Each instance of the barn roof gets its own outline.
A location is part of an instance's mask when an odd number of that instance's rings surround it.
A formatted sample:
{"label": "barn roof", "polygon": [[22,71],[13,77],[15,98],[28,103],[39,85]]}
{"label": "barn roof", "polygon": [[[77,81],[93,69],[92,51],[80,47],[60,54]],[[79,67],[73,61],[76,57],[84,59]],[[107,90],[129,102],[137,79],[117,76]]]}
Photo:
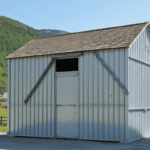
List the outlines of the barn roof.
{"label": "barn roof", "polygon": [[144,22],[142,23],[134,24],[122,26],[107,28],[100,29],[87,31],[82,32],[72,33],[64,35],[59,35],[51,37],[40,38],[36,38],[30,41],[22,47],[5,58],[9,58],[24,57],[32,56],[36,56],[52,54],[57,54],[83,51],[104,49],[128,47],[142,30],[149,22]]}

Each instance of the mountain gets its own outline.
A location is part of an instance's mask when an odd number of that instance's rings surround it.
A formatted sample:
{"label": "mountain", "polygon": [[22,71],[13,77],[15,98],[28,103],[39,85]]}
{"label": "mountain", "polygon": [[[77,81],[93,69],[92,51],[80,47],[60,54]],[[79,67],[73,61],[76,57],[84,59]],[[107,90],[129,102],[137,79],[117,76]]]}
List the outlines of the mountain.
{"label": "mountain", "polygon": [[54,30],[50,29],[43,29],[39,30],[36,30],[44,36],[42,37],[51,36],[64,34],[68,34],[70,33],[65,31],[59,30],[52,29]]}
{"label": "mountain", "polygon": [[4,16],[0,16],[0,93],[2,94],[5,92],[7,92],[7,61],[6,57],[10,54],[17,50],[21,47],[28,43],[30,41],[35,38],[41,37],[52,36],[62,34],[69,34],[69,32],[58,30],[44,29],[40,29],[42,30],[35,29],[16,20]]}

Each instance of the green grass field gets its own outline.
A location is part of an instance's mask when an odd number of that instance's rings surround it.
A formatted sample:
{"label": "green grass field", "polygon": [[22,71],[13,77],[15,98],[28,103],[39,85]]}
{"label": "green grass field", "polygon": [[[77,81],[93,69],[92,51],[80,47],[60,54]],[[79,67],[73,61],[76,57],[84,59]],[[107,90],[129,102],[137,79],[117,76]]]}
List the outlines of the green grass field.
{"label": "green grass field", "polygon": [[[0,132],[7,132],[7,121],[3,121],[1,122],[4,124],[0,125]],[[7,108],[2,108],[1,109],[2,105],[0,105],[0,116],[7,117]],[[3,118],[2,120],[7,120],[7,118]]]}

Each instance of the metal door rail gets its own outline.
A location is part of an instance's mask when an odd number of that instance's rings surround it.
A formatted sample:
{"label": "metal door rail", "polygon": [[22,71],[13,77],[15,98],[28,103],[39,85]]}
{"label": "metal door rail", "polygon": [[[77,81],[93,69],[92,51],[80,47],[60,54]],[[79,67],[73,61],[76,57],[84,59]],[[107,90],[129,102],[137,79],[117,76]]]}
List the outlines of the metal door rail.
{"label": "metal door rail", "polygon": [[[107,104],[91,104],[87,105],[89,104],[85,105],[87,104],[79,105],[72,104],[70,105],[66,105],[62,104],[64,105],[55,105],[57,106],[55,107],[60,106],[72,106],[77,107],[75,106],[80,107],[85,107],[90,106],[95,107],[99,106],[108,107],[113,106],[111,107],[123,106],[123,107],[126,105],[122,104],[117,104],[115,105],[111,104],[105,105]],[[32,105],[17,104],[12,104],[14,105],[9,105],[10,107],[13,106],[55,106],[54,104],[32,104],[34,105],[30,104]],[[150,108],[146,108],[146,109],[150,109]],[[145,108],[140,108],[143,109]],[[133,110],[132,108],[131,110]]]}
{"label": "metal door rail", "polygon": [[8,105],[11,106],[36,106],[34,107],[41,106],[56,106],[53,104],[36,104],[38,105],[35,104],[31,105],[33,104],[29,105],[20,104],[16,105],[18,104],[14,104],[12,105]]}
{"label": "metal door rail", "polygon": [[87,105],[86,104],[82,105],[79,105],[79,107],[88,107],[86,106],[96,107],[100,106],[105,107],[118,107],[123,106],[124,107],[126,105],[122,104],[107,104],[109,105],[105,104],[91,104]]}
{"label": "metal door rail", "polygon": [[65,104],[61,105],[56,105],[56,107],[59,106],[64,106],[64,107],[68,106],[72,106],[76,107],[76,105],[75,104],[71,104],[67,105],[68,104]]}
{"label": "metal door rail", "polygon": [[118,83],[127,95],[128,94],[130,93],[126,90],[125,86],[120,82],[120,81],[117,77],[109,67],[108,65],[107,67],[107,65],[101,57],[94,51],[93,52],[95,55],[103,65],[107,70],[113,77]]}
{"label": "metal door rail", "polygon": [[61,59],[62,58],[69,58],[67,57],[71,58],[74,57],[75,58],[80,56],[83,55],[83,52],[79,52],[77,53],[63,54],[58,55],[56,54],[57,55],[52,55],[52,58],[60,59],[59,58]]}
{"label": "metal door rail", "polygon": [[150,108],[131,108],[127,110],[130,110],[128,111],[137,110],[142,110],[147,111],[145,110],[150,110]]}
{"label": "metal door rail", "polygon": [[59,74],[55,73],[55,77],[58,78],[56,77],[61,77],[72,76],[76,76],[80,73],[74,73],[70,74],[72,73],[68,74]]}

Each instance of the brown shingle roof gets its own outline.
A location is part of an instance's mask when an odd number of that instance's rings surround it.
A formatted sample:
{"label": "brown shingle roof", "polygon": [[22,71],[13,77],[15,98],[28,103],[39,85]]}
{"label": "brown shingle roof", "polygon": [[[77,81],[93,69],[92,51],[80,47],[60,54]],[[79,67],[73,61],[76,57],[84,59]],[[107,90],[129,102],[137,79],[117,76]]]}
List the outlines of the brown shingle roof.
{"label": "brown shingle roof", "polygon": [[41,55],[54,54],[61,53],[76,52],[80,51],[102,49],[115,48],[128,47],[142,30],[147,24],[149,22],[143,22],[145,23],[141,23],[123,26],[108,28],[101,29],[88,31],[83,32],[73,33],[66,35],[61,35],[52,37],[38,38],[32,40],[27,43],[27,44],[20,48],[16,51],[5,58],[9,58],[24,57],[30,56]]}

